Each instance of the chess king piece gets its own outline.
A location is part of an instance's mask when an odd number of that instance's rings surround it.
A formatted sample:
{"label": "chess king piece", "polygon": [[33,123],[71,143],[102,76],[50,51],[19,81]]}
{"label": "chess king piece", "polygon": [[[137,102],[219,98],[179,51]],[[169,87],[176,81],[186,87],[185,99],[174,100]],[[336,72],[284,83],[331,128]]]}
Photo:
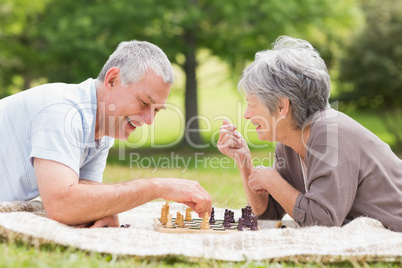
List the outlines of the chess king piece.
{"label": "chess king piece", "polygon": [[192,212],[194,211],[190,208],[188,206],[186,209],[186,214],[185,221],[190,221],[192,220],[191,213]]}

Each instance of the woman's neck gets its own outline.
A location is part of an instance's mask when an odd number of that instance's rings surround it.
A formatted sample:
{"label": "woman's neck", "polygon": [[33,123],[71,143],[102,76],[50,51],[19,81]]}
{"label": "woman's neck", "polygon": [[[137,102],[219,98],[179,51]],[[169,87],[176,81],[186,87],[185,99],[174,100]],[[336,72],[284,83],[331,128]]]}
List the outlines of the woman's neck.
{"label": "woman's neck", "polygon": [[290,147],[299,154],[302,158],[304,160],[306,152],[306,148],[307,144],[310,134],[310,128],[308,127],[309,128],[299,129],[296,130],[292,129],[287,131],[288,134],[279,140],[277,141]]}

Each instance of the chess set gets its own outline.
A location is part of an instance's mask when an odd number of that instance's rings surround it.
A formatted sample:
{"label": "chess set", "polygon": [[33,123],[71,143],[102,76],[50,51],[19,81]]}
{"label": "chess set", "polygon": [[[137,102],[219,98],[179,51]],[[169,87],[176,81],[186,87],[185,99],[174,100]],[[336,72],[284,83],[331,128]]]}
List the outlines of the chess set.
{"label": "chess set", "polygon": [[234,212],[228,209],[225,209],[224,218],[223,220],[215,220],[215,213],[214,208],[212,208],[211,217],[207,212],[203,218],[192,218],[191,215],[192,209],[187,206],[185,218],[179,211],[174,219],[169,209],[169,202],[162,206],[161,213],[161,217],[154,218],[154,226],[156,231],[166,233],[217,233],[226,234],[241,231],[255,231],[259,230],[257,216],[253,215],[250,205],[242,209],[242,215],[237,222],[234,218]]}

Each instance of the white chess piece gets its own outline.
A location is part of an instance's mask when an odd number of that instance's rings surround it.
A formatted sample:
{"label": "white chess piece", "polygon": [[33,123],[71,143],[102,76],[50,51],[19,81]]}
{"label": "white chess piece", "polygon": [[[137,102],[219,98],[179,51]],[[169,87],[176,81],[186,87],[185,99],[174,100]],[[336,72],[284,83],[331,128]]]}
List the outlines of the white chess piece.
{"label": "white chess piece", "polygon": [[172,218],[172,214],[168,214],[166,226],[164,227],[169,228],[173,228]]}

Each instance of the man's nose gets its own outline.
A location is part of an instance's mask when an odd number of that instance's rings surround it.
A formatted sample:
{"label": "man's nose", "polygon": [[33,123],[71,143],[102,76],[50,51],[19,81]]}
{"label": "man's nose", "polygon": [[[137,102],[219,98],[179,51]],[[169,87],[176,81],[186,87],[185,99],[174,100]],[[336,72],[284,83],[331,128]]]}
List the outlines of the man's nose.
{"label": "man's nose", "polygon": [[148,111],[141,116],[141,117],[143,120],[145,124],[150,125],[153,123],[155,116],[155,112],[149,111]]}

